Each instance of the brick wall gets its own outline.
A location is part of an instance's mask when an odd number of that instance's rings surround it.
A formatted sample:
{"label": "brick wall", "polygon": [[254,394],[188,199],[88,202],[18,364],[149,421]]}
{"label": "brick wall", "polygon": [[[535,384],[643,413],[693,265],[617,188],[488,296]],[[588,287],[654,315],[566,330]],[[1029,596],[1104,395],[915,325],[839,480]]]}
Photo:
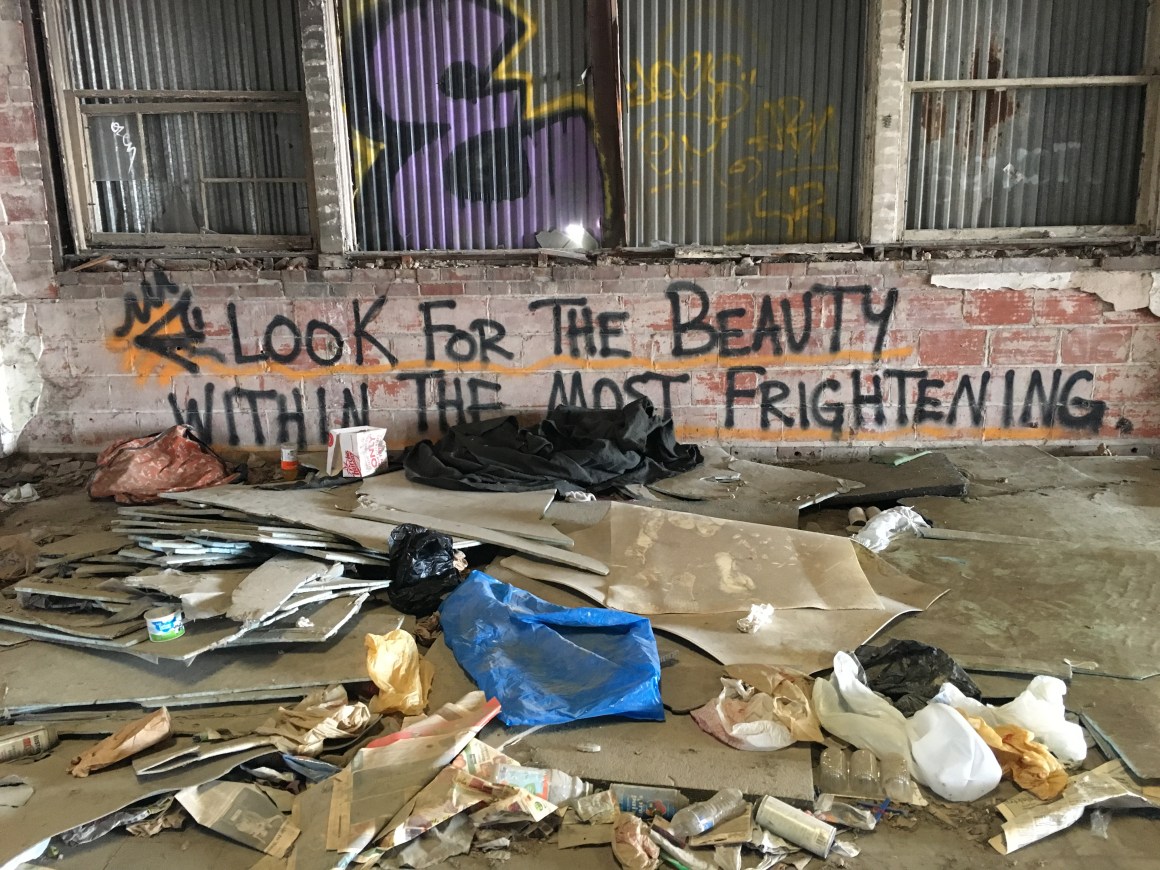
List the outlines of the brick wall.
{"label": "brick wall", "polygon": [[[870,446],[1018,441],[1056,445],[1126,444],[1160,438],[1160,321],[1145,309],[1118,311],[1092,293],[1105,281],[1144,288],[1144,306],[1160,259],[1096,263],[1081,260],[765,263],[741,276],[732,264],[591,265],[217,272],[174,265],[166,270],[53,272],[46,202],[19,0],[0,1],[0,443],[32,450],[90,448],[187,420],[217,445],[274,446],[283,441],[319,446],[328,427],[368,422],[387,425],[396,447],[463,419],[513,412],[533,420],[558,401],[608,408],[644,395],[673,416],[682,437],[796,454],[811,448],[863,449]],[[955,271],[972,275],[1014,274],[1013,287],[982,281],[986,289],[946,289],[931,282]],[[1059,289],[1033,289],[1036,275],[1053,275]]]}
{"label": "brick wall", "polygon": [[[1064,289],[947,289],[933,286],[927,263],[834,262],[809,264],[765,263],[757,275],[736,276],[733,264],[518,266],[354,270],[85,272],[58,274],[59,297],[39,300],[33,310],[47,349],[40,364],[45,381],[40,413],[24,433],[28,445],[88,447],[186,420],[217,444],[277,446],[283,440],[318,446],[331,425],[386,424],[396,447],[464,419],[514,412],[533,420],[558,401],[607,408],[643,395],[672,413],[684,438],[769,448],[975,443],[992,440],[1075,445],[1160,438],[1160,392],[1154,372],[1160,349],[1160,320],[1146,311],[1117,311],[1091,293]],[[1090,262],[1040,260],[1015,263],[1020,272],[1102,274]],[[1012,261],[956,262],[960,271],[1009,271]]]}

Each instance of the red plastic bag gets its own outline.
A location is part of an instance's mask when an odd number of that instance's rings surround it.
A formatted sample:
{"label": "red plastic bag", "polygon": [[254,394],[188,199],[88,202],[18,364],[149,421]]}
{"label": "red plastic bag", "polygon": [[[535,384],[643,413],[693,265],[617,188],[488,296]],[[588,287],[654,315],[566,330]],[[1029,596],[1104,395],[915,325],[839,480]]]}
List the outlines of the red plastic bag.
{"label": "red plastic bag", "polygon": [[97,459],[97,470],[89,487],[91,498],[113,498],[120,504],[152,504],[161,501],[158,494],[194,490],[234,482],[241,476],[193,434],[189,426],[178,425],[157,434],[118,442],[105,449]]}

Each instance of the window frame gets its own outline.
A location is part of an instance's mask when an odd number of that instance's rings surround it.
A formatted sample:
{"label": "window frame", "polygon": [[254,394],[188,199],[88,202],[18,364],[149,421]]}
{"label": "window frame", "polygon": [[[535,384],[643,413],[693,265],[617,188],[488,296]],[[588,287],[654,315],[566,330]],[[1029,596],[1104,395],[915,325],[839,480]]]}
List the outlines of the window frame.
{"label": "window frame", "polygon": [[[893,86],[899,97],[899,122],[894,146],[900,156],[896,183],[892,240],[907,246],[937,245],[941,243],[984,245],[1059,241],[1104,243],[1154,234],[1160,221],[1160,163],[1158,125],[1160,119],[1160,12],[1157,0],[1148,0],[1144,75],[942,80],[912,81],[909,74],[914,9],[909,0],[881,0],[883,11],[901,14],[902,29],[899,37],[899,59],[888,63],[882,53],[877,59],[879,76],[888,70],[897,70],[899,79]],[[1146,87],[1135,223],[1123,225],[1102,224],[951,229],[911,229],[907,227],[910,174],[912,170],[911,135],[913,96],[918,93],[1039,88],[1142,86]],[[889,160],[889,146],[874,149],[875,166],[870,172],[880,174],[879,160]],[[886,20],[882,14],[878,16],[880,27]],[[889,41],[883,33],[882,45]]]}
{"label": "window frame", "polygon": [[[187,251],[191,253],[260,252],[299,253],[316,251],[319,225],[308,101],[304,92],[277,91],[167,90],[96,90],[71,87],[71,73],[68,69],[62,0],[43,0],[44,44],[48,74],[46,83],[57,124],[56,153],[76,255],[86,256],[138,249]],[[293,114],[302,120],[305,174],[283,180],[306,184],[310,235],[270,235],[225,233],[113,233],[94,230],[97,199],[92,193],[94,186],[91,150],[85,131],[90,119],[108,115],[164,116],[196,113],[202,114],[222,112],[241,113],[275,112]],[[306,22],[300,20],[296,57],[303,64]],[[118,103],[85,103],[93,98],[124,99]],[[193,181],[200,189],[220,179]]]}

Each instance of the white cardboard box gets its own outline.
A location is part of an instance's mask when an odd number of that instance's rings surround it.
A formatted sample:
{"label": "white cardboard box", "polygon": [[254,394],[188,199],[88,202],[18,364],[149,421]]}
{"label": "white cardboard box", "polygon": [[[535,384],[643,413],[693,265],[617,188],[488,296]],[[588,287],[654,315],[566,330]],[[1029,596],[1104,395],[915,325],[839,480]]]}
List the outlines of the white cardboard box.
{"label": "white cardboard box", "polygon": [[357,478],[369,476],[377,472],[387,462],[386,429],[368,426],[331,429],[329,434],[326,472],[328,476],[336,475],[340,469],[344,477]]}

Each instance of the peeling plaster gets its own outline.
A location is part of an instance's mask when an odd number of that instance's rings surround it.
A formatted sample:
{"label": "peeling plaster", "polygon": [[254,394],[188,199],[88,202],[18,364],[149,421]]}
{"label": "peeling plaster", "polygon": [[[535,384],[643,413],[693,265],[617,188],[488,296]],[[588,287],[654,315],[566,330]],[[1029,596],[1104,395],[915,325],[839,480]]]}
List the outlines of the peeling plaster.
{"label": "peeling plaster", "polygon": [[1147,309],[1160,317],[1160,272],[1140,271],[1102,271],[1092,270],[1074,272],[938,274],[931,276],[931,285],[948,289],[979,290],[1009,289],[1016,290],[1075,290],[1092,294],[1113,305],[1116,311]]}
{"label": "peeling plaster", "polygon": [[[39,362],[44,348],[30,305],[22,301],[11,301],[18,298],[15,282],[4,259],[5,241],[0,235],[0,456],[6,456],[14,451],[21,433],[36,414],[43,389],[43,382],[39,370]],[[0,224],[7,224],[7,215],[0,200]]]}

